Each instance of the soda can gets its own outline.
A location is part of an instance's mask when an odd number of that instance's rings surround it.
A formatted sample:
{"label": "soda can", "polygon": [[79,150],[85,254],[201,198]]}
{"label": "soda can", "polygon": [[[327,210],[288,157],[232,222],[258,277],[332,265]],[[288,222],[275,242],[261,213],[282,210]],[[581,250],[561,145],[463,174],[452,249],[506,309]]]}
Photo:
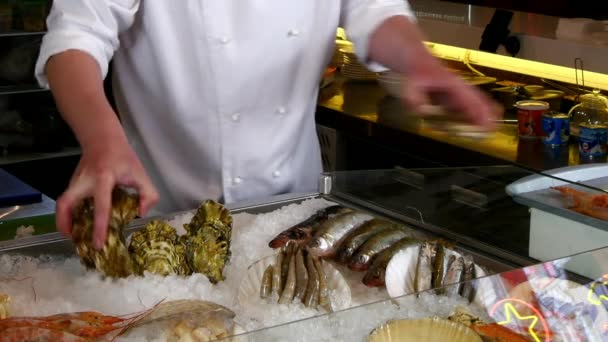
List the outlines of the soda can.
{"label": "soda can", "polygon": [[568,143],[570,132],[569,116],[565,114],[553,112],[548,112],[542,115],[542,128],[545,134],[545,135],[542,139],[546,145],[557,146]]}
{"label": "soda can", "polygon": [[579,149],[580,154],[582,157],[593,158],[601,158],[606,156],[608,141],[608,126],[602,125],[595,125],[583,123],[584,124],[580,124]]}
{"label": "soda can", "polygon": [[523,138],[538,138],[544,136],[544,132],[542,128],[541,118],[549,109],[549,103],[544,101],[525,100],[523,101],[519,101],[513,106],[517,108],[518,128],[519,136]]}

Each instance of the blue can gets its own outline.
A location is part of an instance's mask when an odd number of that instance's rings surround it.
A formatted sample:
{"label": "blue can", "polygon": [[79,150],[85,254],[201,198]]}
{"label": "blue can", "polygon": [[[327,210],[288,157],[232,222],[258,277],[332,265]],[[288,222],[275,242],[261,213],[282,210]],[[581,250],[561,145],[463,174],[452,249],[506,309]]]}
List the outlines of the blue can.
{"label": "blue can", "polygon": [[548,145],[557,146],[568,143],[570,132],[570,123],[569,116],[565,114],[559,113],[552,112],[543,114],[542,119],[542,128],[546,135],[543,138],[543,142]]}
{"label": "blue can", "polygon": [[600,158],[606,156],[608,141],[608,126],[602,125],[580,124],[579,149],[581,156],[595,158]]}

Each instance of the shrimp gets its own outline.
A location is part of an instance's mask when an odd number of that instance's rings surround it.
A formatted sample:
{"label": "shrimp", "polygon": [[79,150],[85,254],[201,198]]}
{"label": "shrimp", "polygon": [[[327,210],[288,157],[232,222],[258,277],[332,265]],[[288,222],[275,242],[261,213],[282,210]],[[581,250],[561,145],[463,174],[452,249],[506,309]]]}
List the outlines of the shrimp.
{"label": "shrimp", "polygon": [[41,328],[41,327],[24,326],[22,327],[12,327],[1,331],[0,336],[0,342],[48,341],[51,342],[89,342],[90,340],[64,331]]}
{"label": "shrimp", "polygon": [[81,312],[60,314],[43,317],[16,317],[0,320],[0,335],[4,336],[7,331],[15,331],[15,333],[32,333],[39,331],[50,334],[47,330],[72,335],[83,338],[98,338],[113,332],[120,334],[151,311],[123,317],[108,316],[97,312]]}
{"label": "shrimp", "polygon": [[608,220],[608,194],[593,194],[574,189],[574,188],[566,186],[560,186],[558,187],[553,187],[553,189],[558,191],[572,202],[572,205],[568,208],[582,214],[603,220]]}

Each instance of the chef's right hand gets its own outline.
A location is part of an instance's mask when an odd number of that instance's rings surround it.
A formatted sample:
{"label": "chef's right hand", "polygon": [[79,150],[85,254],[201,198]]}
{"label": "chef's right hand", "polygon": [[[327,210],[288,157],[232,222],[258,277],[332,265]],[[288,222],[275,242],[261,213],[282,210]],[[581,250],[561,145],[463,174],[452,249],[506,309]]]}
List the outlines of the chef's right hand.
{"label": "chef's right hand", "polygon": [[102,249],[106,240],[111,207],[112,192],[115,185],[120,185],[133,188],[137,190],[140,198],[139,209],[140,216],[144,216],[153,205],[157,203],[159,196],[156,190],[138,158],[125,139],[118,139],[111,141],[104,141],[84,149],[80,160],[67,189],[56,202],[56,222],[58,230],[67,236],[71,236],[73,210],[82,199],[93,196],[95,212],[93,242],[96,249]]}

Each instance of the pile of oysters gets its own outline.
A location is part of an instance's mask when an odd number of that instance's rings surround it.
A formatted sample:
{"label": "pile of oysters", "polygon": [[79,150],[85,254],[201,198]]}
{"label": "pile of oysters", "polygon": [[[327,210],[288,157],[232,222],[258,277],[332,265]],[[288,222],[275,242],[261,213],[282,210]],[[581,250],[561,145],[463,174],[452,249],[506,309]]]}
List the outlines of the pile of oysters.
{"label": "pile of oysters", "polygon": [[129,246],[126,246],[123,230],[137,214],[139,201],[137,196],[117,186],[112,192],[112,207],[105,246],[100,251],[93,247],[94,205],[92,198],[84,199],[74,211],[72,234],[77,253],[86,267],[97,270],[109,277],[125,277],[133,274],[142,275],[147,272],[163,275],[189,275],[193,273],[204,273],[213,284],[224,280],[223,270],[230,257],[230,246],[232,226],[232,218],[229,211],[216,201],[208,200],[202,203],[189,223],[184,225],[187,234],[179,236],[174,228],[166,222],[158,220],[151,221],[141,230],[133,233]]}

